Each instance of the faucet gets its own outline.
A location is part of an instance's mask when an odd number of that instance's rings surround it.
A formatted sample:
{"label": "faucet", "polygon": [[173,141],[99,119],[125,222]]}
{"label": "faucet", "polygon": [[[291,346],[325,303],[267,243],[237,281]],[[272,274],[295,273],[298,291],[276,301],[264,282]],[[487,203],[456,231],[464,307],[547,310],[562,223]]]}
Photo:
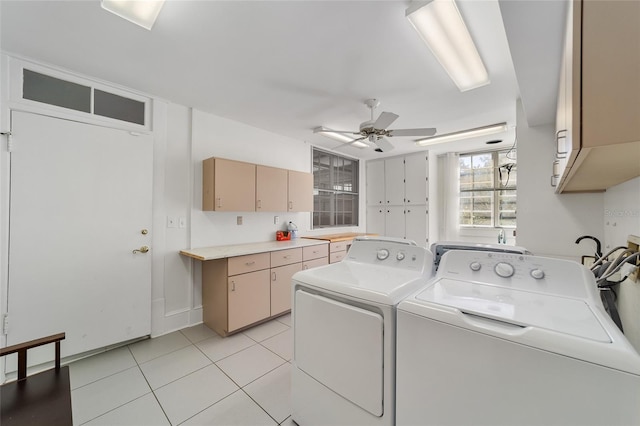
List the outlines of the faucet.
{"label": "faucet", "polygon": [[579,244],[583,239],[589,239],[593,240],[596,244],[596,251],[595,253],[597,258],[601,258],[603,254],[602,255],[601,248],[601,242],[595,237],[587,235],[586,235],[579,237],[575,242],[575,244]]}

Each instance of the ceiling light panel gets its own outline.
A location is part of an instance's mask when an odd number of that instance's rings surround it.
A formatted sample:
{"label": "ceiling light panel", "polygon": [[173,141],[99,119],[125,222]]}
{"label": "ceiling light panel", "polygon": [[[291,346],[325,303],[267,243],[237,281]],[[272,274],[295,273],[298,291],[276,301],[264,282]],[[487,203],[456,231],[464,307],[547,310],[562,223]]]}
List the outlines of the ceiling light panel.
{"label": "ceiling light panel", "polygon": [[460,90],[465,91],[480,87],[490,83],[489,76],[454,0],[435,0],[428,2],[417,2],[406,11],[406,16]]}
{"label": "ceiling light panel", "polygon": [[416,145],[421,146],[431,145],[441,143],[489,135],[507,131],[507,126],[506,122],[460,131],[427,138],[416,141]]}
{"label": "ceiling light panel", "polygon": [[101,3],[102,8],[120,17],[136,24],[148,30],[152,28],[158,15],[164,4],[164,0],[102,0]]}

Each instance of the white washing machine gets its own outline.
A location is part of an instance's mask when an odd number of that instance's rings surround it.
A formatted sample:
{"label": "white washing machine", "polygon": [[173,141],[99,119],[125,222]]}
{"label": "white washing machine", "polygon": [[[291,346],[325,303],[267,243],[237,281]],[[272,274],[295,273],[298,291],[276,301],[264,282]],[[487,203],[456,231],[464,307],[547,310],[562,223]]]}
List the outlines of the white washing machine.
{"label": "white washing machine", "polygon": [[397,306],[397,376],[396,425],[640,425],[640,357],[604,311],[593,276],[585,267],[574,262],[516,254],[466,251],[450,251],[443,256],[435,278]]}
{"label": "white washing machine", "polygon": [[301,426],[322,425],[393,425],[395,421],[395,332],[396,306],[401,300],[417,290],[431,274],[432,257],[429,251],[403,240],[381,239],[355,239],[344,261],[300,272],[293,275],[293,314],[294,350],[292,370],[292,419]]}

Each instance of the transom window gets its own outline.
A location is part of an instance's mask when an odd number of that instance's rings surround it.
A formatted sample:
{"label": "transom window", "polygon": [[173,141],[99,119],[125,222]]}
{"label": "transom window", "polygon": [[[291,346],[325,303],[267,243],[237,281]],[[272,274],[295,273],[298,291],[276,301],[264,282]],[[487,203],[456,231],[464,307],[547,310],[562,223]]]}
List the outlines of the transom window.
{"label": "transom window", "polygon": [[359,182],[359,164],[357,160],[341,156],[314,148],[313,153],[314,197],[313,228],[320,228],[350,226],[358,226]]}
{"label": "transom window", "polygon": [[499,151],[463,154],[459,155],[460,186],[459,225],[469,227],[516,227],[516,185],[517,181],[516,162],[516,151],[512,149],[508,151]]}

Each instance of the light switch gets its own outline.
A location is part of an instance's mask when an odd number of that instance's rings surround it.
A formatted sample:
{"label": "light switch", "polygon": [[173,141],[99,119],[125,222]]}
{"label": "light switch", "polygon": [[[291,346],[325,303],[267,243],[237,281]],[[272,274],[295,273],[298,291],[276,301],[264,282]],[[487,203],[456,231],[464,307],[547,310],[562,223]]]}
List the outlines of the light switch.
{"label": "light switch", "polygon": [[237,216],[237,225],[242,225],[243,223],[243,216]]}

